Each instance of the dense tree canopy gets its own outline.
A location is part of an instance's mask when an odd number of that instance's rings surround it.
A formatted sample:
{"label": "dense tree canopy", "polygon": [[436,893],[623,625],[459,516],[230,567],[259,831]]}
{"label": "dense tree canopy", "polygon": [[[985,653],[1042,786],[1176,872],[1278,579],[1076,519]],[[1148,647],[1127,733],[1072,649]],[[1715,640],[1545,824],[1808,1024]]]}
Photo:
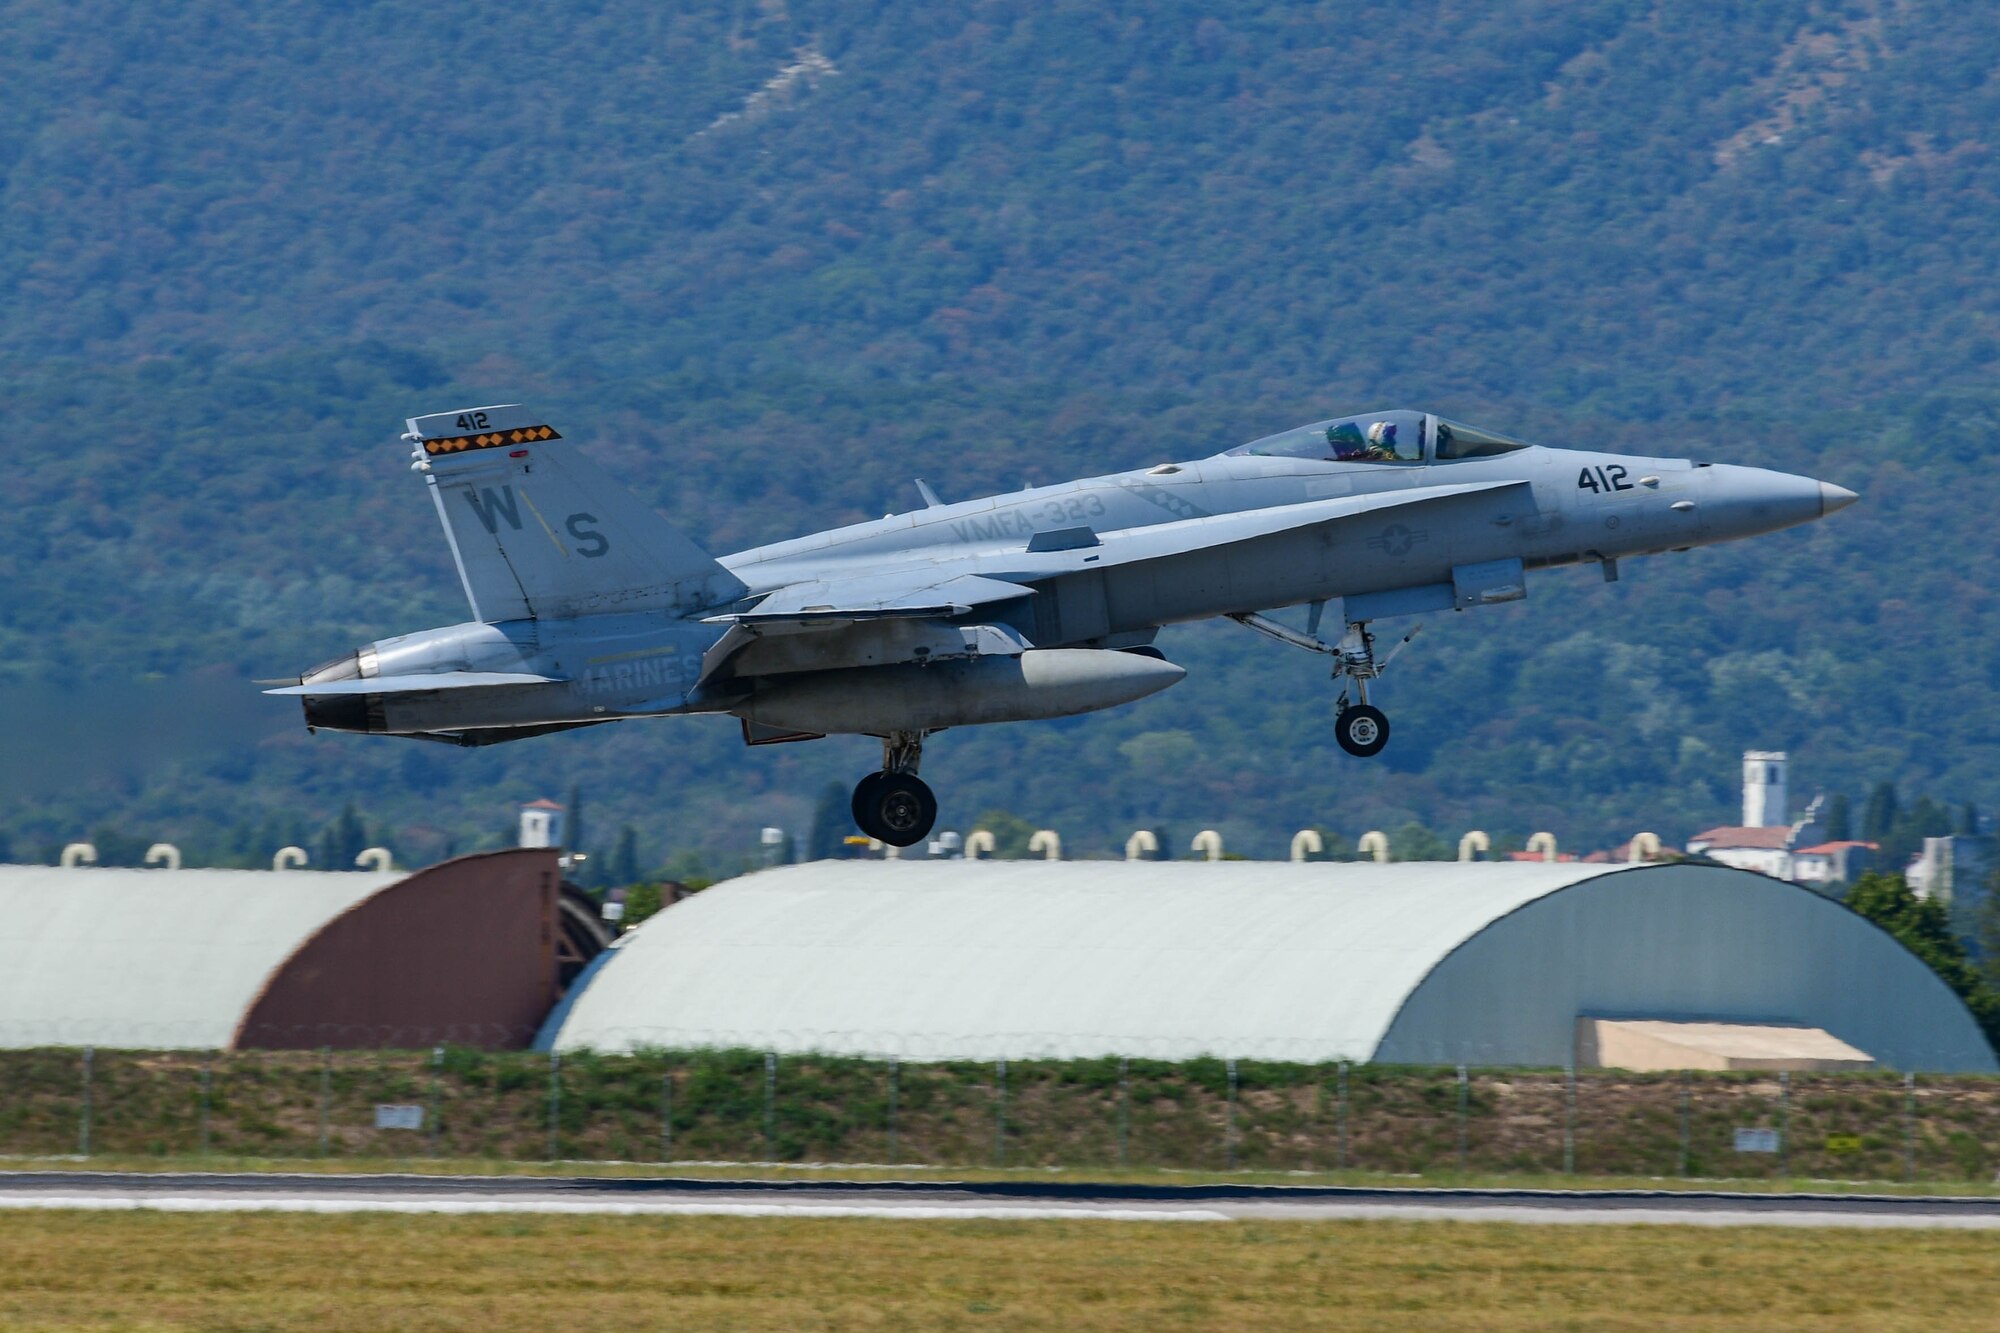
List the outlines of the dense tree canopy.
{"label": "dense tree canopy", "polygon": [[635,724],[475,751],[303,733],[296,712],[252,687],[378,637],[464,616],[448,556],[394,434],[407,414],[528,398],[704,543],[721,551],[914,503],[914,474],[953,497],[1203,453],[1346,408],[1417,403],[1538,440],[1701,455],[1807,471],[1860,490],[1865,503],[1814,529],[1633,566],[1617,586],[1552,573],[1525,604],[1438,620],[1383,683],[1397,738],[1379,762],[1351,762],[1332,745],[1320,664],[1223,625],[1174,631],[1162,643],[1192,674],[1171,692],[1104,716],[940,736],[925,766],[946,796],[944,827],[1005,808],[1083,851],[1116,849],[1133,827],[1221,828],[1233,850],[1279,855],[1294,828],[1556,831],[1568,848],[1732,822],[1740,750],[1790,748],[1797,788],[1866,797],[1875,782],[1996,806],[2000,616],[1991,532],[2000,423],[2000,153],[2000,35],[1975,6],[1774,0],[1678,10],[1620,0],[1334,5],[767,3],[316,6],[213,0],[163,7],[25,0],[0,15],[0,395],[11,429],[0,553],[0,829],[28,856],[99,825],[255,863],[282,838],[312,847],[349,804],[408,860],[493,842],[521,799],[588,790],[600,855],[629,823],[639,869],[698,853],[727,869],[770,823],[807,836],[824,787],[868,766],[867,742],[743,749],[727,723]]}

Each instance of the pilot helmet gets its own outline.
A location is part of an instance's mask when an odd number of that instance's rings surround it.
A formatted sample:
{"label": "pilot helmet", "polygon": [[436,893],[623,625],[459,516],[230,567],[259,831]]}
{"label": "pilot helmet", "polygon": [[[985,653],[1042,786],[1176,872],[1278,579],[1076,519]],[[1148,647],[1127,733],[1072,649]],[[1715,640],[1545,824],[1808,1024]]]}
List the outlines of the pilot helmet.
{"label": "pilot helmet", "polygon": [[1377,421],[1370,426],[1367,435],[1368,442],[1372,444],[1393,446],[1396,442],[1397,428],[1396,423],[1388,421]]}

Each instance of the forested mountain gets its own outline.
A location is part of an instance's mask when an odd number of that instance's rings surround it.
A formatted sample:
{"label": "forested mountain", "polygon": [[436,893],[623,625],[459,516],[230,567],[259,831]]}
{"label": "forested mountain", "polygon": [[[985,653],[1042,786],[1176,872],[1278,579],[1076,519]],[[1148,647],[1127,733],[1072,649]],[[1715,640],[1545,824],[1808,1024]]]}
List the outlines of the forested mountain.
{"label": "forested mountain", "polygon": [[1272,855],[1296,826],[1556,829],[1568,846],[1733,822],[1740,750],[1791,748],[1797,789],[1862,793],[1884,779],[1958,803],[1998,804],[1993,447],[2000,442],[1999,30],[1976,5],[1908,3],[1240,5],[805,3],[346,5],[21,0],[0,11],[0,378],[8,516],[0,531],[0,826],[21,856],[101,825],[217,851],[319,827],[350,802],[412,858],[497,836],[513,800],[583,789],[597,835],[632,822],[649,859],[697,847],[724,863],[773,822],[803,832],[822,790],[873,762],[856,739],[746,752],[726,720],[640,723],[477,751],[304,733],[295,710],[247,684],[464,611],[435,518],[396,438],[403,416],[484,402],[530,400],[712,550],[725,550],[915,504],[914,474],[952,498],[1209,452],[1303,421],[1373,406],[1420,405],[1523,436],[1804,470],[1861,491],[1865,503],[1807,531],[1633,565],[1616,586],[1572,570],[1539,577],[1526,604],[1436,620],[1385,682],[1397,737],[1380,761],[1349,760],[1326,733],[1332,695],[1318,662],[1225,625],[1169,633],[1189,680],[1137,706],[1081,720],[949,733],[926,759],[952,827],[997,807],[1061,829],[1072,848],[1111,848],[1136,824],[1223,829],[1233,849]]}

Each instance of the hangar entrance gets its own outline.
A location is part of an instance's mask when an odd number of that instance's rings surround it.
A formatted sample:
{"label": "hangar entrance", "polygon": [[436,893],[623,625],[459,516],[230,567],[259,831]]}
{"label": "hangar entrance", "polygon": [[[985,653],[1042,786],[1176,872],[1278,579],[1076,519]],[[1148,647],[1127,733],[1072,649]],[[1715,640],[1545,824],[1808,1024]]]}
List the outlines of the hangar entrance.
{"label": "hangar entrance", "polygon": [[1578,1068],[1613,1068],[1638,1072],[1681,1070],[1719,1070],[1825,1072],[1871,1070],[1878,1063],[1866,1053],[1816,1027],[1773,1024],[1584,1018],[1577,1019],[1576,1064]]}
{"label": "hangar entrance", "polygon": [[595,958],[611,945],[613,934],[603,919],[598,903],[577,885],[564,879],[557,904],[556,966],[556,997],[561,998]]}

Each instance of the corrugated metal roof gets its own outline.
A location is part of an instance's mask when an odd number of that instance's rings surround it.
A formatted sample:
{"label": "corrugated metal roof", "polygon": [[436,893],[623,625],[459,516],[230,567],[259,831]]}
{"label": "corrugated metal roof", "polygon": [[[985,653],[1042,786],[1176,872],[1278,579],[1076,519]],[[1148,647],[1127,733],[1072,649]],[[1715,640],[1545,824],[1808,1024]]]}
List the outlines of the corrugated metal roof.
{"label": "corrugated metal roof", "polygon": [[403,877],[402,873],[74,868],[0,865],[0,1046],[93,1045],[128,1048],[224,1047],[271,973],[325,923]]}
{"label": "corrugated metal roof", "polygon": [[1576,864],[1334,863],[824,862],[767,871],[723,884],[669,909],[628,938],[577,999],[554,1039],[558,1049],[741,1045],[938,1059],[1125,1054],[1175,1059],[1217,1054],[1291,1060],[1369,1059],[1404,1000],[1445,954],[1500,916],[1566,886],[1624,869]]}

